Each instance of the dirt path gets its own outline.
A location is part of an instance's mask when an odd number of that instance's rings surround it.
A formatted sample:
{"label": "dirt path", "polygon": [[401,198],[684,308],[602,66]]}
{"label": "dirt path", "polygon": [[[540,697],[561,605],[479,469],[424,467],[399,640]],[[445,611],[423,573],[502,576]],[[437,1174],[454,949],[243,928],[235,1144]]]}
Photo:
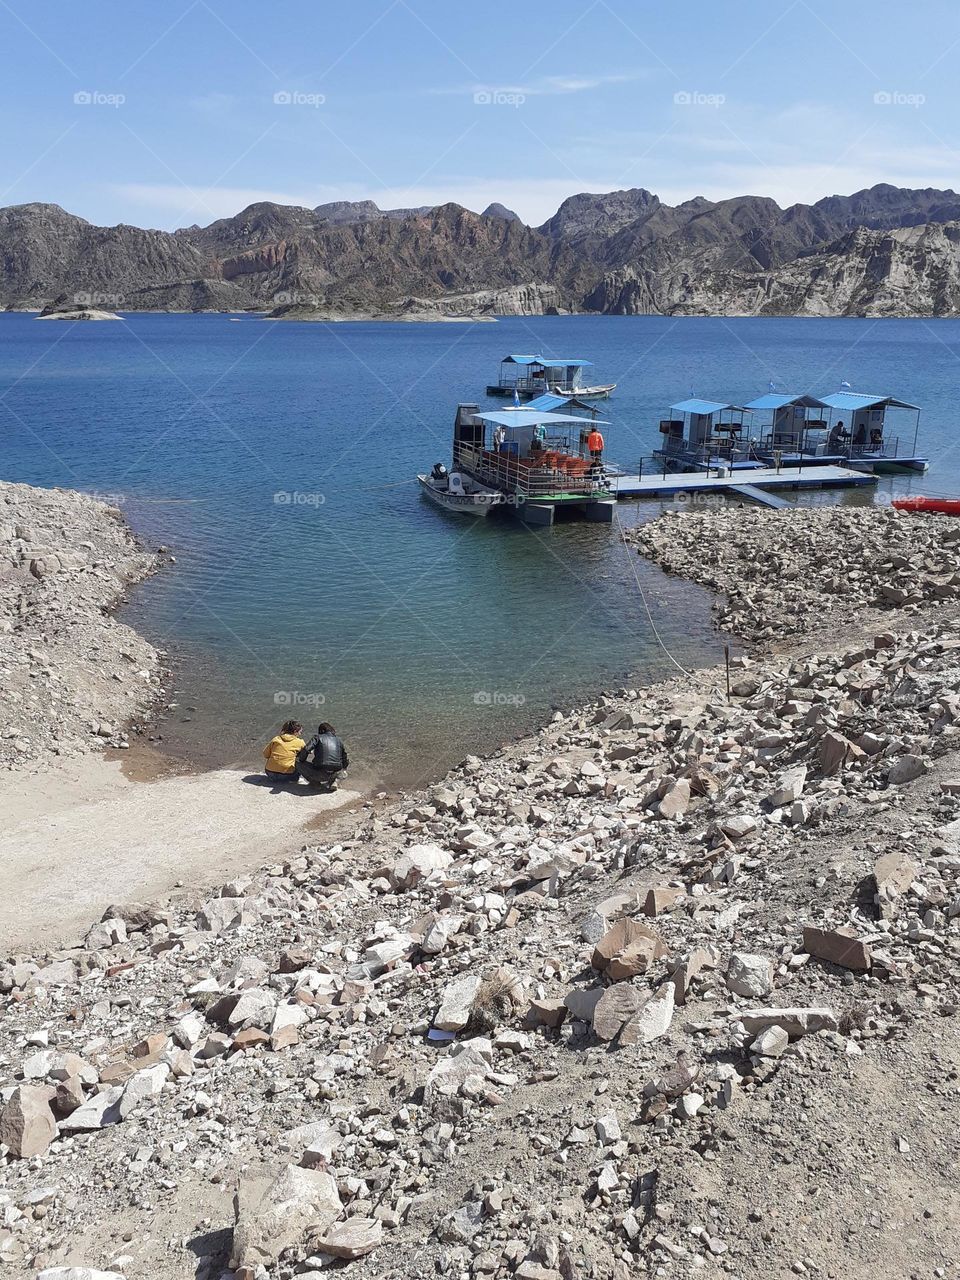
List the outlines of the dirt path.
{"label": "dirt path", "polygon": [[344,788],[329,796],[303,788],[274,790],[261,775],[225,770],[148,782],[127,780],[119,762],[84,756],[65,765],[61,773],[0,779],[0,809],[5,815],[0,841],[0,936],[3,952],[42,948],[73,940],[84,933],[110,903],[154,898],[166,894],[180,882],[192,889],[217,885],[237,873],[254,869],[295,848],[298,834],[321,815],[343,809],[360,799],[360,792]]}

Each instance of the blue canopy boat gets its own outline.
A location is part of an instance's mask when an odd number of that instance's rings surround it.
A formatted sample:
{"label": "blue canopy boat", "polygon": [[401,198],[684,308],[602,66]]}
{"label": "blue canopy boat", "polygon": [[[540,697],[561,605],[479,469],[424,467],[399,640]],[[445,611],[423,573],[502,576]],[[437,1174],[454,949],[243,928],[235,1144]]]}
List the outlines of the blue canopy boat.
{"label": "blue canopy boat", "polygon": [[583,385],[582,370],[592,367],[592,362],[580,357],[550,357],[541,355],[511,354],[502,359],[498,383],[486,386],[487,396],[515,396],[525,400],[546,393],[583,400],[607,398],[615,388],[616,384]]}
{"label": "blue canopy boat", "polygon": [[659,448],[654,450],[654,457],[670,470],[688,471],[727,467],[731,469],[754,469],[762,465],[753,455],[749,440],[743,440],[745,408],[733,404],[692,397],[670,406],[670,417],[660,420],[659,429],[663,439]]}
{"label": "blue canopy boat", "polygon": [[[824,397],[824,402],[830,411],[829,426],[824,455],[839,454],[851,467],[876,471],[905,469],[922,473],[928,471],[930,459],[917,455],[920,408],[891,396],[878,396],[844,390]],[[914,415],[912,423],[908,420],[903,435],[890,429],[886,415],[892,410]]]}
{"label": "blue canopy boat", "polygon": [[826,439],[828,423],[826,417],[829,407],[825,401],[808,394],[770,392],[744,404],[744,408],[753,418],[750,427],[751,443],[754,454],[765,462],[773,462],[778,453],[783,464],[791,465],[814,460],[821,454]]}
{"label": "blue canopy boat", "polygon": [[589,455],[587,440],[592,428],[608,425],[595,419],[549,411],[511,408],[494,412],[480,412],[476,404],[460,404],[457,409],[453,442],[453,467],[488,489],[504,494],[504,502],[525,524],[550,525],[559,509],[571,509],[586,519],[599,522],[611,522],[616,501],[601,461]]}

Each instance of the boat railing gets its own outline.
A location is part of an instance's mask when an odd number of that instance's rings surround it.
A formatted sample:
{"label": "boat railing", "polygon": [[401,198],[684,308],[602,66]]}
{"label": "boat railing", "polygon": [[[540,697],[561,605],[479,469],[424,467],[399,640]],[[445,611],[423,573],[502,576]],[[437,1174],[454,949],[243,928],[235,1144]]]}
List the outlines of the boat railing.
{"label": "boat railing", "polygon": [[851,446],[848,456],[855,458],[896,458],[899,453],[900,437],[883,436],[878,441],[868,442],[859,446]]}
{"label": "boat railing", "polygon": [[545,449],[541,460],[509,453],[496,453],[459,443],[454,452],[454,465],[467,471],[481,482],[526,500],[559,495],[592,495],[604,488],[604,474],[589,459]]}
{"label": "boat railing", "polygon": [[545,378],[519,374],[513,377],[507,376],[501,376],[499,380],[499,386],[505,389],[527,392],[544,392],[547,388]]}

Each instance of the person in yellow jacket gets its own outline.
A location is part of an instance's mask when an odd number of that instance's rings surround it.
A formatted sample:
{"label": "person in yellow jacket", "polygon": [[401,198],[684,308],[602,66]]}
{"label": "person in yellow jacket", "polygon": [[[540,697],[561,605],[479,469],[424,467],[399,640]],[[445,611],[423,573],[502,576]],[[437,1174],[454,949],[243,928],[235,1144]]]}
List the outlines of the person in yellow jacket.
{"label": "person in yellow jacket", "polygon": [[297,765],[297,753],[304,748],[305,743],[301,736],[303,725],[295,720],[289,720],[283,724],[280,734],[275,736],[264,749],[262,754],[265,760],[265,771],[268,778],[275,782],[299,782],[299,771]]}

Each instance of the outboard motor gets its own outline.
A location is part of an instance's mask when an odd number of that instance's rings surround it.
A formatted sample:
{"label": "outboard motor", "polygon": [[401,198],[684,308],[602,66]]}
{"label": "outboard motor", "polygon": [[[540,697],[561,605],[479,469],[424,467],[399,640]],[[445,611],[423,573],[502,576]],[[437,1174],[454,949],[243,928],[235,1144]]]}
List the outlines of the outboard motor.
{"label": "outboard motor", "polygon": [[434,464],[431,474],[432,479],[439,482],[447,478],[448,473],[445,465],[441,461]]}

